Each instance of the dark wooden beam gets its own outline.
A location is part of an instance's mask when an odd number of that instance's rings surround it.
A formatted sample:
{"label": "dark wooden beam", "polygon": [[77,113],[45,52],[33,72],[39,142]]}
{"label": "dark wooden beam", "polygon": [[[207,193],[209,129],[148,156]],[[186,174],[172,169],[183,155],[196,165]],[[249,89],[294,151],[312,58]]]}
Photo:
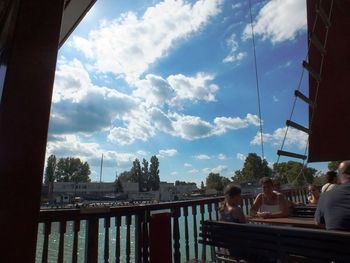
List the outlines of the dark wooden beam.
{"label": "dark wooden beam", "polygon": [[51,1],[43,0],[30,1],[20,0],[11,42],[8,48],[8,53],[6,61],[6,71],[2,85],[2,93],[0,109],[0,220],[2,245],[1,246],[1,262],[35,262],[35,255],[40,203],[40,196],[44,166],[48,127],[54,78],[64,1],[60,0]]}

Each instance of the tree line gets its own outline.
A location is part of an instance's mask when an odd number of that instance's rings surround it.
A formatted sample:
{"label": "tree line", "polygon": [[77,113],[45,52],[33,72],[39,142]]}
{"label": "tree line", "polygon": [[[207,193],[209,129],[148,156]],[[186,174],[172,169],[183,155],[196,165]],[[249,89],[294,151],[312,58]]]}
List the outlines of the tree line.
{"label": "tree line", "polygon": [[89,164],[80,160],[79,158],[70,157],[62,158],[57,159],[55,155],[50,155],[47,160],[47,165],[45,169],[44,183],[46,184],[56,182],[76,182],[74,183],[83,182],[90,182],[91,180],[89,176],[91,173]]}
{"label": "tree line", "polygon": [[142,192],[153,190],[154,191],[159,190],[160,181],[159,172],[159,161],[155,155],[151,157],[149,162],[145,159],[142,160],[142,167],[140,161],[137,157],[133,162],[131,169],[129,171],[125,171],[116,176],[116,181],[115,179],[116,186],[119,191],[122,191],[122,182],[134,182],[139,184],[139,191]]}
{"label": "tree line", "polygon": [[[275,178],[283,184],[289,184],[293,186],[302,186],[308,184],[312,184],[321,185],[325,183],[325,175],[316,176],[317,170],[310,167],[303,167],[302,163],[294,161],[282,162],[273,164],[272,168],[269,167],[267,161],[261,159],[261,157],[254,153],[249,153],[244,162],[242,170],[236,170],[230,179],[226,177],[222,176],[218,173],[210,173],[206,179],[206,188],[203,182],[201,184],[201,189],[208,188],[222,191],[226,185],[232,182],[243,186],[252,184],[253,185],[258,185],[258,183],[261,178],[266,176]],[[336,170],[341,161],[333,161],[328,164],[328,170]]]}

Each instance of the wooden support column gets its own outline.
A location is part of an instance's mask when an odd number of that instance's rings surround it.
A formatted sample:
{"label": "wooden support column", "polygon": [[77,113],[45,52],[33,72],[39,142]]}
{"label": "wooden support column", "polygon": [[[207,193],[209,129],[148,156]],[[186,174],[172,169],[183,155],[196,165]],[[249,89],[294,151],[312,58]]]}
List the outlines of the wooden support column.
{"label": "wooden support column", "polygon": [[6,62],[6,71],[2,85],[2,92],[0,108],[0,223],[2,244],[0,250],[1,262],[35,262],[35,255],[40,203],[40,195],[43,175],[47,137],[53,85],[57,55],[64,0],[37,0],[33,1],[19,0],[18,11],[13,30],[13,36],[9,45]]}

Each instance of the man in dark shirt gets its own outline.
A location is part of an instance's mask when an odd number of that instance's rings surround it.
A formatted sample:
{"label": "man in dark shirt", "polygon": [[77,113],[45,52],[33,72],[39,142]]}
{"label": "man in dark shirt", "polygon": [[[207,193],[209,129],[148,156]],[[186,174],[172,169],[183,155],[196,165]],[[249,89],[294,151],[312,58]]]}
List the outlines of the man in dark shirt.
{"label": "man in dark shirt", "polygon": [[338,187],[330,191],[321,194],[321,196],[318,202],[317,209],[315,215],[315,219],[318,225],[325,225],[326,230],[345,230],[350,231],[350,161],[345,161],[340,164],[338,169],[341,183]]}

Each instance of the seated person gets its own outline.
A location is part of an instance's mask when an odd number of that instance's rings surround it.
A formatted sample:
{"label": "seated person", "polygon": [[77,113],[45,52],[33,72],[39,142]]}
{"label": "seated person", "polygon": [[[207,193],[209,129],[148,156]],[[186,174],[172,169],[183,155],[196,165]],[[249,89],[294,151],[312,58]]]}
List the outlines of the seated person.
{"label": "seated person", "polygon": [[328,171],[326,174],[326,178],[327,182],[326,184],[322,186],[321,193],[323,193],[329,191],[333,189],[337,186],[337,172],[333,171]]}
{"label": "seated person", "polygon": [[350,231],[350,161],[345,161],[340,164],[338,170],[341,184],[331,191],[328,191],[322,194],[318,203],[316,212],[315,217],[316,222],[320,225],[324,225],[327,230],[343,230]]}
{"label": "seated person", "polygon": [[269,218],[288,217],[288,205],[283,195],[279,193],[273,191],[273,183],[271,179],[267,177],[263,177],[261,180],[262,192],[255,199],[250,212],[252,216],[260,217],[265,218]]}
{"label": "seated person", "polygon": [[230,185],[227,185],[224,191],[225,201],[224,199],[223,205],[219,208],[220,218],[221,221],[240,223],[245,223],[246,219],[240,206],[242,202],[241,193],[241,189],[237,186],[233,184],[228,184]]}
{"label": "seated person", "polygon": [[316,186],[312,185],[309,185],[308,190],[309,188],[308,200],[309,204],[317,204],[318,200],[320,196],[320,193]]}

